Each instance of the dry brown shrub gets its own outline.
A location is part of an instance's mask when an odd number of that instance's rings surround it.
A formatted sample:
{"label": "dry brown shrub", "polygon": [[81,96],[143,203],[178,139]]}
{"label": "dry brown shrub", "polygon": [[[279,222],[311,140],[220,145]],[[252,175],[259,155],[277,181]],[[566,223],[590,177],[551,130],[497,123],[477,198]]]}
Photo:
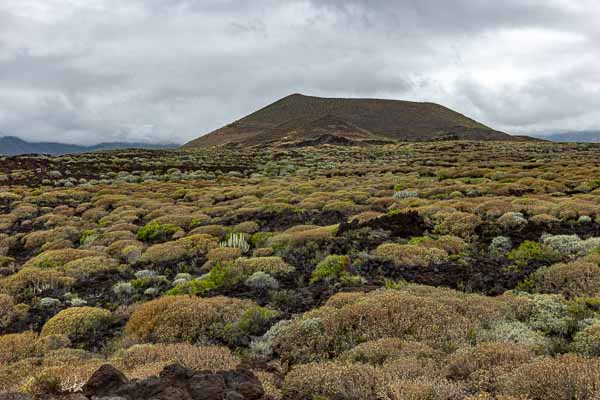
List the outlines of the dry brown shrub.
{"label": "dry brown shrub", "polygon": [[465,397],[467,391],[458,383],[449,381],[442,379],[404,379],[388,384],[384,391],[389,400],[450,400],[461,399]]}
{"label": "dry brown shrub", "polygon": [[221,296],[209,298],[200,298],[188,296],[166,296],[137,306],[131,316],[125,328],[126,335],[139,342],[171,342],[188,341],[194,343],[198,341],[223,338],[224,332],[224,325],[235,322],[246,310],[254,305],[253,301],[230,298]]}
{"label": "dry brown shrub", "polygon": [[188,343],[177,343],[175,344],[146,344],[136,345],[116,355],[111,361],[131,379],[137,379],[144,378],[153,374],[146,375],[151,371],[156,369],[158,372],[168,364],[177,363],[195,370],[210,370],[214,371],[235,369],[239,364],[239,359],[233,355],[229,349],[225,347],[213,346],[195,346]]}
{"label": "dry brown shrub", "polygon": [[344,306],[355,302],[361,299],[365,296],[365,292],[339,292],[330,297],[324,305],[327,306],[336,308],[340,308]]}
{"label": "dry brown shrub", "polygon": [[368,365],[325,362],[299,365],[295,367],[286,375],[283,388],[284,398],[302,400],[312,398],[337,398],[351,400],[360,400],[377,399],[383,385],[383,380],[376,368]]}
{"label": "dry brown shrub", "polygon": [[362,343],[341,355],[340,358],[348,361],[372,364],[383,364],[385,361],[404,357],[431,358],[439,354],[429,346],[423,343],[403,340],[396,338],[388,337]]}
{"label": "dry brown shrub", "polygon": [[573,298],[583,296],[594,296],[598,295],[600,286],[600,267],[595,263],[580,260],[569,263],[563,263],[555,264],[549,267],[538,270],[531,277],[536,291],[542,293],[552,293],[561,294],[568,298]]}
{"label": "dry brown shrub", "polygon": [[424,247],[416,245],[412,245],[408,244],[404,245],[393,243],[388,243],[378,246],[373,252],[374,255],[380,258],[392,262],[396,267],[413,266],[425,267],[447,263],[449,260],[447,252],[438,248],[432,247]]}
{"label": "dry brown shrub", "polygon": [[0,336],[0,367],[34,355],[36,348],[37,334],[30,331],[20,333],[10,334]]}
{"label": "dry brown shrub", "polygon": [[600,394],[600,359],[594,358],[587,358],[570,354],[567,354],[555,357],[541,357],[529,363],[520,366],[498,378],[499,384],[499,389],[502,394],[516,396],[525,396],[530,400],[566,399],[596,400]]}

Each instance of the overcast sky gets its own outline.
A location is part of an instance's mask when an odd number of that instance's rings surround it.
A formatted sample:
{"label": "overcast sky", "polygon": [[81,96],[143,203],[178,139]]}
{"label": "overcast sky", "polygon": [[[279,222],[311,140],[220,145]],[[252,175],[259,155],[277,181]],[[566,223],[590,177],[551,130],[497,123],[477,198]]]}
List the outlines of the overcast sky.
{"label": "overcast sky", "polygon": [[515,133],[600,129],[600,3],[596,0],[316,0],[312,1],[260,0],[0,0],[0,132],[29,139],[85,143],[116,140],[139,140],[184,142],[234,120],[288,94],[299,93],[330,97],[374,97],[439,102],[500,130]]}

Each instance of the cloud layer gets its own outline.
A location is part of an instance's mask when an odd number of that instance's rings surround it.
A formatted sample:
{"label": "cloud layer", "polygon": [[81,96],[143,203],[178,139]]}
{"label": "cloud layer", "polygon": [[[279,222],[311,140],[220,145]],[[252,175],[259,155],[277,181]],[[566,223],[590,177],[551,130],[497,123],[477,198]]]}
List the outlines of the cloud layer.
{"label": "cloud layer", "polygon": [[312,1],[278,0],[5,0],[0,3],[0,131],[32,140],[53,140],[88,144],[113,140],[188,141],[293,92],[323,96],[378,97],[437,102],[455,109],[496,128],[515,133],[600,129],[600,7],[596,0],[506,0],[499,3],[485,0],[316,0]]}

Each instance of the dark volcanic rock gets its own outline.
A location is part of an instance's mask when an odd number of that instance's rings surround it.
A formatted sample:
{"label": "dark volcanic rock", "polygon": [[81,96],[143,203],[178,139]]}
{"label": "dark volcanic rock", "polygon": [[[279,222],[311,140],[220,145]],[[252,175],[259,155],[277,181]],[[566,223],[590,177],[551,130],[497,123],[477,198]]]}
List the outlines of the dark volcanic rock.
{"label": "dark volcanic rock", "polygon": [[87,396],[105,396],[127,383],[127,377],[110,364],[104,364],[94,373],[82,388],[83,393]]}
{"label": "dark volcanic rock", "polygon": [[230,371],[221,371],[214,373],[210,371],[195,371],[177,364],[173,364],[164,368],[159,375],[141,380],[134,380],[128,381],[123,374],[110,365],[104,365],[97,371],[93,375],[83,388],[83,393],[90,398],[114,397],[130,400],[218,400],[223,399],[258,400],[264,398],[264,391],[260,382],[251,371],[242,369]]}
{"label": "dark volcanic rock", "polygon": [[0,393],[0,400],[31,400],[31,397],[21,393]]}
{"label": "dark volcanic rock", "polygon": [[349,222],[342,222],[339,227],[337,234],[339,236],[345,232],[366,227],[373,229],[378,229],[390,231],[392,236],[406,238],[423,235],[427,228],[424,220],[416,211],[410,211],[409,212],[383,215],[377,218],[372,219],[362,223],[356,220]]}

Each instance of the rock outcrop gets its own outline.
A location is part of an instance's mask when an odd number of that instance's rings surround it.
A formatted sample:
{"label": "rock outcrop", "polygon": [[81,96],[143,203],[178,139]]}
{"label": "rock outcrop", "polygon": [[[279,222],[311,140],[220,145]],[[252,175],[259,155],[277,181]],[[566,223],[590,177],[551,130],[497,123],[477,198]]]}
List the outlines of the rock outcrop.
{"label": "rock outcrop", "polygon": [[264,391],[260,382],[251,371],[241,369],[237,370],[213,372],[209,371],[195,371],[177,364],[173,364],[164,368],[159,375],[141,380],[134,380],[128,381],[123,374],[110,365],[105,365],[95,372],[83,388],[83,394],[89,398],[119,398],[129,400],[257,400],[264,398]]}
{"label": "rock outcrop", "polygon": [[[265,394],[261,383],[258,379],[250,370],[242,369],[216,372],[208,371],[196,371],[174,363],[164,368],[159,375],[138,380],[128,380],[125,375],[111,365],[105,363],[90,378],[79,393],[47,397],[48,400],[170,400],[258,400],[265,399]],[[32,400],[29,396],[16,393],[0,394],[0,400]]]}

